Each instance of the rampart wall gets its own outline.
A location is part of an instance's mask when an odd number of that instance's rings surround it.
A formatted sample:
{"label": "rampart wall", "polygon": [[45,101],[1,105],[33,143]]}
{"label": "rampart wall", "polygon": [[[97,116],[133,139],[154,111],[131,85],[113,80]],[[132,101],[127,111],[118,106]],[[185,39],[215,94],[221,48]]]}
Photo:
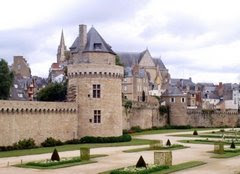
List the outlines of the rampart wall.
{"label": "rampart wall", "polygon": [[63,141],[75,138],[77,138],[78,123],[77,110],[77,103],[53,102],[41,102],[19,101],[0,101],[0,130],[1,134],[0,139],[0,146],[11,145],[16,142],[23,139],[33,138],[38,145],[48,137],[52,137]]}

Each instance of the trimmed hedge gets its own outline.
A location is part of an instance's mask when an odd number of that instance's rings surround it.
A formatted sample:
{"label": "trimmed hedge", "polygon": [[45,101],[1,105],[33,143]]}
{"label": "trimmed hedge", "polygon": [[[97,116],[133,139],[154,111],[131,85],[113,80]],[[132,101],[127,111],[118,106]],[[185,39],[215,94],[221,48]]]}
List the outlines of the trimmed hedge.
{"label": "trimmed hedge", "polygon": [[30,138],[29,139],[25,139],[21,140],[16,143],[15,143],[11,146],[0,146],[0,151],[8,151],[15,150],[30,149],[35,148],[37,147],[35,143],[34,139]]}
{"label": "trimmed hedge", "polygon": [[59,140],[57,140],[51,137],[47,138],[43,143],[42,141],[41,146],[46,147],[52,147],[56,146],[63,145],[63,144],[64,143]]}
{"label": "trimmed hedge", "polygon": [[128,142],[132,140],[131,136],[127,134],[124,134],[124,135],[117,137],[99,137],[87,136],[80,139],[80,143],[111,143],[124,142]]}

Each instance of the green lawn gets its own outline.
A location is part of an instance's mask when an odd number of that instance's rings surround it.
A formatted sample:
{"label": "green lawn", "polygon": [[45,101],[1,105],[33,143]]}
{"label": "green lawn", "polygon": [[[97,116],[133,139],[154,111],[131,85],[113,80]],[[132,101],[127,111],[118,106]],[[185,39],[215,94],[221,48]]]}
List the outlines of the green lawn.
{"label": "green lawn", "polygon": [[154,149],[149,147],[141,148],[132,149],[123,151],[123,152],[127,153],[131,153],[144,151],[148,151],[161,150],[177,150],[181,149],[188,148],[188,147],[178,144],[175,144],[169,147],[165,147],[167,146],[162,147],[159,149]]}
{"label": "green lawn", "polygon": [[151,130],[144,130],[144,131],[131,134],[133,136],[141,135],[156,134],[170,133],[181,132],[188,132],[192,131],[193,132],[195,130],[199,131],[210,130],[215,130],[220,128],[192,128],[190,129],[167,129]]}
{"label": "green lawn", "polygon": [[80,147],[99,148],[97,147],[111,147],[124,146],[143,145],[149,144],[151,142],[155,140],[136,139],[131,139],[133,140],[129,142],[115,143],[96,144],[81,144],[67,145],[52,147],[44,147],[32,149],[21,150],[17,150],[0,152],[0,158],[7,157],[12,157],[28,155],[41,154],[48,153],[52,153],[55,147],[58,151],[59,152],[76,150],[80,150]]}
{"label": "green lawn", "polygon": [[211,157],[214,158],[229,158],[234,157],[240,155],[240,149],[230,149],[232,150],[225,149],[223,154],[215,154]]}
{"label": "green lawn", "polygon": [[[219,141],[208,140],[204,139],[197,139],[193,140],[189,139],[190,140],[179,140],[178,142],[184,143],[197,144],[213,144],[219,142]],[[227,142],[226,141],[222,143],[225,143],[223,144],[230,145],[231,143],[231,141]],[[240,145],[240,142],[235,142],[235,145]]]}
{"label": "green lawn", "polygon": [[[167,174],[172,173],[174,172],[183,170],[195,167],[206,164],[205,162],[199,161],[189,161],[191,162],[187,162],[175,165],[169,167],[169,169],[165,169],[161,171],[157,172],[153,172],[150,174]],[[101,174],[110,174],[111,172],[112,171],[108,171],[100,173]]]}

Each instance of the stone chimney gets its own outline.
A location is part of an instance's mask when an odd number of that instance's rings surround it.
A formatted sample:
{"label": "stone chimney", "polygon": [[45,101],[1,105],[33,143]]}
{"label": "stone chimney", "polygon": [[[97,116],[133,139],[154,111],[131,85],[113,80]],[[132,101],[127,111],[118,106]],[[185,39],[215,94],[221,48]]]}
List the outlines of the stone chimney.
{"label": "stone chimney", "polygon": [[85,48],[87,41],[87,26],[83,24],[79,25],[79,31],[80,45],[80,50],[83,50]]}

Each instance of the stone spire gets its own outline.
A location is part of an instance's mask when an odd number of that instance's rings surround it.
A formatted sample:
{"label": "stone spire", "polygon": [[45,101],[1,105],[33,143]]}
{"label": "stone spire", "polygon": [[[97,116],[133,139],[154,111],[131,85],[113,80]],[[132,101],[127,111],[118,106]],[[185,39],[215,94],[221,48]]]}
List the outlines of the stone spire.
{"label": "stone spire", "polygon": [[61,63],[65,61],[66,60],[65,51],[67,50],[65,44],[63,30],[62,31],[61,36],[60,43],[58,47],[57,58],[57,63]]}

